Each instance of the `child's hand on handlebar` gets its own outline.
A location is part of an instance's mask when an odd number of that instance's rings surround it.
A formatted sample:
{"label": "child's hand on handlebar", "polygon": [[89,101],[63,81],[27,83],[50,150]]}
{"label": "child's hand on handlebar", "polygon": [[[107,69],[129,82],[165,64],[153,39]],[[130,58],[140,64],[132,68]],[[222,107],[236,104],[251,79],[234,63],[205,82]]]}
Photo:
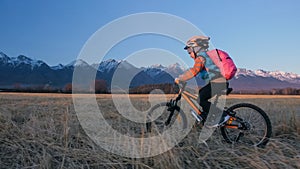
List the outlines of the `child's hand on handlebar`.
{"label": "child's hand on handlebar", "polygon": [[180,82],[179,78],[175,78],[174,82],[177,84],[181,83]]}

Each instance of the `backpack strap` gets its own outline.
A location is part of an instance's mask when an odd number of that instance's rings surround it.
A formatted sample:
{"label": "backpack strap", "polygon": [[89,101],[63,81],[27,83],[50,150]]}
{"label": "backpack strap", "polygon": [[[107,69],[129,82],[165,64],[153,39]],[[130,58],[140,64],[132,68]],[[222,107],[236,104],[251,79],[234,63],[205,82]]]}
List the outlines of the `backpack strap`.
{"label": "backpack strap", "polygon": [[220,61],[222,62],[222,60],[219,54],[219,52],[217,48],[216,50],[217,54]]}

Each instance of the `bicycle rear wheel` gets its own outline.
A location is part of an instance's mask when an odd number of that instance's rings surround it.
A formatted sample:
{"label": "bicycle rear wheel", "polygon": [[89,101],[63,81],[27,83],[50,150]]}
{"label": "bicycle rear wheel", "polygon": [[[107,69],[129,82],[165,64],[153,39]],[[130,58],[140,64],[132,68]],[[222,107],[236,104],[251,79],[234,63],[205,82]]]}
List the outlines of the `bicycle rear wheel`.
{"label": "bicycle rear wheel", "polygon": [[242,103],[231,106],[227,111],[235,114],[225,125],[220,128],[222,136],[227,142],[232,144],[234,143],[238,143],[255,146],[261,147],[265,146],[268,142],[270,137],[271,137],[272,131],[271,123],[266,113],[262,109],[255,105],[246,103]]}
{"label": "bicycle rear wheel", "polygon": [[179,108],[179,110],[177,109],[173,110],[173,112],[169,110],[168,109],[167,102],[163,102],[152,107],[148,114],[148,121],[146,124],[147,131],[156,134],[161,134],[173,125],[176,125],[176,127],[185,129],[187,126],[187,118],[183,111]]}

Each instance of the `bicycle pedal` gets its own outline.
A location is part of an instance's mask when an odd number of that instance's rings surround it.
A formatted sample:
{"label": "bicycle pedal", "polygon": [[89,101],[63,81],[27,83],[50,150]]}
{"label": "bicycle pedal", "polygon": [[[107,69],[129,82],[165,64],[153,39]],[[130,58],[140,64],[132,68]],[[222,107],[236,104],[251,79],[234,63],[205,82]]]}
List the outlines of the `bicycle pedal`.
{"label": "bicycle pedal", "polygon": [[225,116],[223,121],[213,125],[205,125],[206,127],[211,129],[214,128],[220,127],[224,125],[225,125],[225,123],[229,120],[231,116],[227,115]]}
{"label": "bicycle pedal", "polygon": [[225,116],[223,121],[218,123],[217,125],[219,126],[223,125],[229,120],[231,116],[229,115],[227,115]]}
{"label": "bicycle pedal", "polygon": [[219,127],[219,125],[217,124],[213,125],[205,125],[203,126],[209,129],[213,129]]}
{"label": "bicycle pedal", "polygon": [[231,116],[230,115],[226,115],[224,118],[223,122],[221,122],[221,124],[224,123],[223,124],[229,120]]}
{"label": "bicycle pedal", "polygon": [[225,125],[225,123],[223,123],[221,124],[210,125],[206,125],[204,126],[210,129],[221,127]]}

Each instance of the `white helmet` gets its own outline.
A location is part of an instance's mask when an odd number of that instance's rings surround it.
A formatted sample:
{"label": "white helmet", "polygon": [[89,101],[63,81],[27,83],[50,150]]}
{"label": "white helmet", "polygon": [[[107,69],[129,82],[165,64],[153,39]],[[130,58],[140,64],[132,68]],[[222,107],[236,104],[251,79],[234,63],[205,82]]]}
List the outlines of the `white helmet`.
{"label": "white helmet", "polygon": [[201,36],[197,35],[199,36],[194,36],[189,39],[186,43],[186,46],[183,48],[186,50],[191,47],[201,47],[202,50],[205,50],[209,48],[209,43],[210,37],[203,36],[199,35]]}

